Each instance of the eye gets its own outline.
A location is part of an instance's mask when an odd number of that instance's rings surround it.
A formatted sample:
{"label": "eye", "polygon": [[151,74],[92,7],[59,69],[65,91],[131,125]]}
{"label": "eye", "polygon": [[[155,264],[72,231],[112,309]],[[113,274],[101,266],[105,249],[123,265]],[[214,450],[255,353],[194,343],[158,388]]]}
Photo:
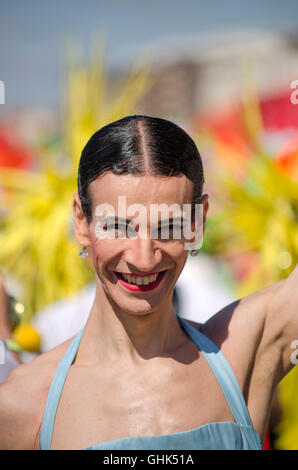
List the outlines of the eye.
{"label": "eye", "polygon": [[127,232],[130,238],[133,238],[137,236],[136,233],[137,231],[138,233],[138,226],[134,227],[133,227],[129,225],[127,228]]}
{"label": "eye", "polygon": [[109,224],[104,226],[107,230],[111,230],[114,229],[112,230],[122,231],[126,232],[126,225],[122,224],[114,223],[116,224]]}
{"label": "eye", "polygon": [[[161,239],[173,239],[173,236],[174,232],[181,236],[181,225],[178,225],[170,224],[168,228],[169,230],[169,235],[167,238],[166,226],[157,227],[159,228],[154,232],[153,233],[153,238]],[[162,237],[163,234],[163,238]]]}
{"label": "eye", "polygon": [[135,228],[129,225],[114,223],[110,223],[112,224],[105,225],[105,230],[116,232],[116,234],[121,235],[121,239],[122,238],[128,234],[129,238],[133,238],[137,235],[136,234],[134,229]]}

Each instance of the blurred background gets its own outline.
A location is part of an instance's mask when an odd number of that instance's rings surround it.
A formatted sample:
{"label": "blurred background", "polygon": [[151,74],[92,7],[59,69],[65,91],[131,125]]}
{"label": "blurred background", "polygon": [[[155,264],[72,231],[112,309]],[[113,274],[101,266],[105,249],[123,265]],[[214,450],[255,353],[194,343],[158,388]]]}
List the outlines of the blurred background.
{"label": "blurred background", "polygon": [[[183,317],[203,322],[231,302],[285,278],[297,264],[298,252],[298,4],[295,0],[238,2],[233,0],[220,1],[170,0],[145,2],[54,0],[47,4],[33,0],[22,3],[13,0],[1,3],[0,28],[0,250],[0,268],[8,299],[8,309],[13,339],[23,361],[28,361],[76,333],[87,319],[94,297],[94,277],[88,261],[78,257],[79,247],[73,233],[72,196],[76,189],[77,168],[82,148],[93,133],[103,125],[129,114],[146,114],[171,119],[185,129],[194,138],[202,157],[205,173],[204,193],[209,193],[209,208],[203,245],[198,257],[189,259],[177,282],[174,299],[176,308]],[[298,449],[298,372],[296,367],[281,383],[274,398],[272,414],[264,449]]]}

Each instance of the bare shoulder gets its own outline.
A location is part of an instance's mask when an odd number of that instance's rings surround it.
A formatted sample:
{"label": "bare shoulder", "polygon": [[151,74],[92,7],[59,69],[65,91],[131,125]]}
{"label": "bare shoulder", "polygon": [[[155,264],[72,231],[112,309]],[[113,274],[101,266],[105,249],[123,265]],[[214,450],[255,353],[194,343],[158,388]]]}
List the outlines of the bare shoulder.
{"label": "bare shoulder", "polygon": [[0,419],[1,423],[0,432],[0,449],[20,449],[27,450],[40,448],[37,439],[49,388],[57,366],[59,362],[65,353],[72,339],[72,338],[49,351],[42,354],[30,362],[17,366],[11,373],[4,383],[0,384]]}
{"label": "bare shoulder", "polygon": [[243,297],[232,302],[213,315],[208,321],[201,326],[201,331],[225,349],[231,344],[245,340],[245,342],[254,342],[256,346],[261,340],[267,312],[271,301],[274,295],[280,288],[284,281],[279,281],[275,283],[255,292]]}
{"label": "bare shoulder", "polygon": [[242,388],[244,387],[257,364],[260,363],[260,350],[264,351],[264,330],[266,319],[266,315],[272,298],[284,281],[280,281],[258,291],[236,300],[224,307],[210,318],[206,323],[197,326],[203,334],[210,338],[221,350],[231,365]]}

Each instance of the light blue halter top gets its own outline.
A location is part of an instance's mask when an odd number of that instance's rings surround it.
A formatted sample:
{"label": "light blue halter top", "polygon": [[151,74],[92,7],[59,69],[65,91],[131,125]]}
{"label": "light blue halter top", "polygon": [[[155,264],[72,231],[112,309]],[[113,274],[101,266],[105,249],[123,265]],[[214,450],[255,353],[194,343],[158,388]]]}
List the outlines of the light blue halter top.
{"label": "light blue halter top", "polygon": [[[212,341],[178,315],[177,316],[181,326],[187,335],[196,345],[208,362],[215,375],[218,382],[222,389],[236,422],[212,422],[187,431],[153,436],[132,436],[120,438],[92,445],[82,450],[195,450],[199,449],[234,450],[261,450],[262,446],[259,436],[253,427],[240,386],[230,365],[221,351]],[[52,435],[58,403],[69,369],[75,358],[84,329],[84,327],[74,338],[63,358],[59,363],[50,386],[42,421],[40,443],[40,450],[49,450],[51,446]]]}

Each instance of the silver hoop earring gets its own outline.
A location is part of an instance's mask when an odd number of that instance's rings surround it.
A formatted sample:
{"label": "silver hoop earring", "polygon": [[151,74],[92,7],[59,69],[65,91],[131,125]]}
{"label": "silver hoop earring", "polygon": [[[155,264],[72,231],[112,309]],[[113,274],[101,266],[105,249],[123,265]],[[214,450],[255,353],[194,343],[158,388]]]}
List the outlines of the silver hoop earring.
{"label": "silver hoop earring", "polygon": [[189,254],[192,256],[197,256],[199,254],[199,250],[197,250],[193,249],[195,250],[190,250]]}
{"label": "silver hoop earring", "polygon": [[82,258],[86,258],[88,256],[88,252],[87,252],[85,247],[83,243],[82,244],[82,248],[78,253],[78,255],[82,257]]}

